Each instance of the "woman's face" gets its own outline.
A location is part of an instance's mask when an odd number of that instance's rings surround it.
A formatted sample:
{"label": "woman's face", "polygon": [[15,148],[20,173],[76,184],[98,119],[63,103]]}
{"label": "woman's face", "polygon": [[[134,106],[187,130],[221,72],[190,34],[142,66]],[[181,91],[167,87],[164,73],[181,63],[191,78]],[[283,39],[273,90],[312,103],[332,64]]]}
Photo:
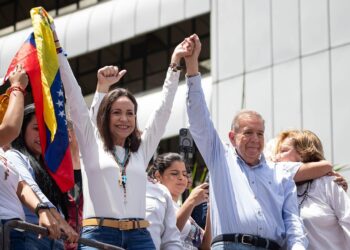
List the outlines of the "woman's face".
{"label": "woman's face", "polygon": [[286,138],[280,145],[279,152],[276,156],[276,160],[282,162],[287,162],[285,161],[294,162],[299,162],[301,161],[301,157],[297,151],[295,150],[293,142],[291,138]]}
{"label": "woman's face", "polygon": [[41,153],[41,146],[40,142],[38,124],[35,115],[33,115],[28,124],[25,130],[24,140],[27,148],[28,149],[36,156],[34,157],[39,157]]}
{"label": "woman's face", "polygon": [[134,111],[135,109],[134,105],[130,99],[126,96],[122,96],[113,102],[110,112],[110,119],[109,128],[113,138],[114,143],[117,145],[124,146],[125,141],[128,136],[135,130],[136,124],[136,115]]}
{"label": "woman's face", "polygon": [[184,162],[180,161],[174,161],[164,172],[161,176],[160,174],[158,178],[160,182],[160,183],[164,185],[168,188],[170,192],[173,197],[178,197],[186,190],[188,183],[188,175]]}

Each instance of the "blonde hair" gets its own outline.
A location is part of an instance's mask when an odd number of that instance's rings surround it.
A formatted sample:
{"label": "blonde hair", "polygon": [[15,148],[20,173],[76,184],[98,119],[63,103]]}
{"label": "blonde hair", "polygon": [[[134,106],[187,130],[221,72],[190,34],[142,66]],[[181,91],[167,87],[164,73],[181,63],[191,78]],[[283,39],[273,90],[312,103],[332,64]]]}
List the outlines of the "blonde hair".
{"label": "blonde hair", "polygon": [[290,139],[294,148],[301,157],[301,161],[305,163],[310,162],[320,161],[325,159],[324,154],[323,147],[320,139],[316,134],[309,130],[287,130],[282,132],[278,135],[276,147],[275,151],[275,155],[280,153],[280,149],[281,145],[286,139]]}

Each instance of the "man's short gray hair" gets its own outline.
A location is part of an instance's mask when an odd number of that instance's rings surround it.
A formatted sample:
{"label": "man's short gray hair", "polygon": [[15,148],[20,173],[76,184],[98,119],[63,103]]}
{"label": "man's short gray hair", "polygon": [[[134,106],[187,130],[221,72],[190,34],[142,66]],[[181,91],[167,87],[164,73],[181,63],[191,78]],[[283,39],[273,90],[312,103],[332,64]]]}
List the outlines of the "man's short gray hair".
{"label": "man's short gray hair", "polygon": [[265,126],[265,121],[261,115],[257,112],[252,110],[242,109],[237,113],[233,119],[231,126],[231,130],[232,130],[237,133],[240,128],[240,120],[244,117],[255,117],[261,120]]}

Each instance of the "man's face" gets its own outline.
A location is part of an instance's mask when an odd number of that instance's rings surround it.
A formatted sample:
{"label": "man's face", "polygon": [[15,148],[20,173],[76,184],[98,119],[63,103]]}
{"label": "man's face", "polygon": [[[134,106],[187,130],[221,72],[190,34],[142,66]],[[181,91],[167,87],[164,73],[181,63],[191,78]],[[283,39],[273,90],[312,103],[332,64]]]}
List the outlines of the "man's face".
{"label": "man's face", "polygon": [[230,134],[231,143],[235,146],[238,153],[248,165],[253,166],[259,163],[259,158],[264,146],[264,124],[262,120],[258,117],[252,116],[242,116],[239,121],[239,127],[237,131],[231,131]]}

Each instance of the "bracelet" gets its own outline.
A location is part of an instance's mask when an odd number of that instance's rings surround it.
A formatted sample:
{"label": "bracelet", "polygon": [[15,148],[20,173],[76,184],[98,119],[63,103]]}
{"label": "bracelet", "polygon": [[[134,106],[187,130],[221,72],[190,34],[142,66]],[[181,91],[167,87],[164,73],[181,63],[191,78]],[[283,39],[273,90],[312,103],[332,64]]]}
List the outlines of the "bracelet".
{"label": "bracelet", "polygon": [[178,72],[176,71],[181,70],[184,68],[176,63],[171,63],[169,66],[173,72]]}
{"label": "bracelet", "polygon": [[18,86],[12,86],[7,90],[8,94],[10,94],[14,91],[18,91],[22,92],[25,97],[26,93],[26,90],[25,90]]}

